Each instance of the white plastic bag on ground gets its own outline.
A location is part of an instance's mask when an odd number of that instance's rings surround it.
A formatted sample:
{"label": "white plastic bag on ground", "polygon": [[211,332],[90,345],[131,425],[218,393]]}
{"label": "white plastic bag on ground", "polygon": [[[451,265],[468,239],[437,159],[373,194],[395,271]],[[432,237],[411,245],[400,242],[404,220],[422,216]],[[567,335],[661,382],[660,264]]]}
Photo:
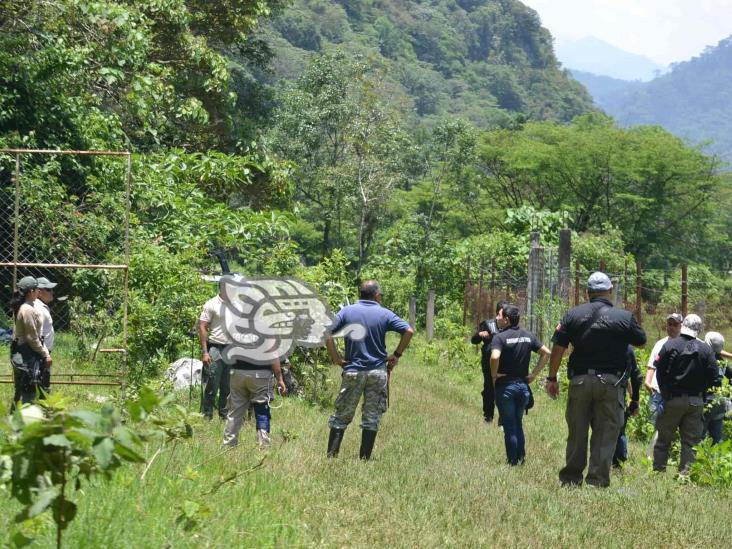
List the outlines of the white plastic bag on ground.
{"label": "white plastic bag on ground", "polygon": [[165,375],[174,382],[174,388],[179,389],[188,388],[191,384],[200,385],[202,376],[203,364],[200,360],[186,357],[184,357],[172,363]]}

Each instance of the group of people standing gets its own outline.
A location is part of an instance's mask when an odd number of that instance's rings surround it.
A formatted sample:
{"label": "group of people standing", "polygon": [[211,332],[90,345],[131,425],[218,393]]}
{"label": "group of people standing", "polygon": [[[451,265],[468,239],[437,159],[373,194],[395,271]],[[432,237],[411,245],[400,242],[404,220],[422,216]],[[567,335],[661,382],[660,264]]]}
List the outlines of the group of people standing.
{"label": "group of people standing", "polygon": [[55,335],[50,307],[54,299],[54,288],[58,285],[43,277],[26,276],[19,280],[10,303],[11,312],[14,320],[11,347],[11,361],[14,384],[13,407],[18,402],[29,403],[38,398],[42,398],[50,392],[52,359],[51,355],[54,345]]}
{"label": "group of people standing", "polygon": [[[722,421],[731,403],[715,397],[711,388],[720,385],[723,375],[732,380],[732,369],[725,365],[724,337],[709,331],[704,342],[698,338],[703,326],[701,318],[691,313],[684,319],[677,312],[666,317],[667,336],[654,345],[644,381],[632,349],[646,344],[646,334],[630,312],[612,306],[612,280],[598,271],[588,278],[587,289],[589,301],[568,311],[554,330],[551,350],[532,333],[520,327],[519,308],[507,301],[498,302],[495,319],[483,321],[471,342],[482,343],[483,387],[483,417],[492,423],[496,406],[502,423],[508,464],[517,465],[526,460],[526,446],[522,423],[525,412],[533,406],[532,384],[549,362],[545,386],[550,397],[557,398],[560,388],[557,376],[565,353],[572,348],[567,365],[568,387],[566,418],[568,430],[565,463],[558,476],[563,485],[609,486],[611,467],[627,459],[627,443],[623,432],[629,415],[637,414],[641,382],[651,394],[648,405],[657,430],[653,447],[653,469],[665,471],[671,446],[678,431],[681,441],[680,473],[686,473],[694,459],[694,449],[707,431],[716,443],[722,438]],[[409,324],[381,304],[381,287],[372,279],[359,286],[359,301],[338,311],[325,341],[330,360],[342,369],[341,385],[329,423],[328,457],[336,457],[359,401],[363,396],[360,459],[370,459],[382,415],[388,407],[389,379],[415,332]],[[224,349],[233,342],[224,324],[224,281],[220,283],[219,294],[204,304],[198,327],[206,379],[202,403],[203,415],[212,420],[215,408],[225,422],[224,445],[234,446],[249,409],[253,407],[258,443],[264,447],[270,444],[271,403],[276,385],[282,395],[287,392],[279,359],[267,365],[226,360]],[[11,354],[15,384],[14,402],[30,402],[49,392],[54,330],[49,307],[56,284],[46,279],[27,276],[19,281],[10,306],[15,320]],[[344,330],[345,353],[342,357],[332,338],[346,327],[359,326],[358,330]],[[402,335],[396,348],[390,354],[386,348],[386,333],[390,330]],[[529,372],[531,353],[540,354],[535,367]],[[631,404],[626,403],[629,383],[631,387]]]}
{"label": "group of people standing", "polygon": [[[472,339],[473,344],[483,342],[483,411],[485,422],[493,421],[494,400],[502,421],[508,462],[514,466],[526,458],[521,416],[533,403],[530,386],[544,367],[546,356],[549,355],[549,374],[546,378],[546,390],[553,399],[559,394],[558,372],[566,351],[572,347],[566,371],[569,379],[566,418],[568,430],[565,465],[559,472],[560,483],[568,486],[586,484],[602,487],[609,486],[611,467],[627,459],[627,442],[624,431],[629,416],[637,414],[642,376],[632,348],[646,344],[646,335],[630,312],[613,307],[612,299],[612,282],[605,273],[595,272],[588,278],[587,289],[589,301],[568,311],[554,331],[551,352],[534,335],[518,327],[518,308],[506,302],[499,302],[495,321],[483,321]],[[667,318],[667,337],[657,342],[651,354],[645,385],[650,392],[651,417],[657,428],[653,452],[653,469],[665,472],[671,445],[678,430],[681,440],[680,474],[687,473],[694,458],[694,448],[708,431],[716,443],[721,439],[722,420],[730,404],[714,396],[712,388],[721,384],[722,374],[732,380],[732,370],[724,364],[724,338],[716,332],[707,333],[706,342],[697,338],[703,326],[701,318],[691,313],[685,319],[675,312]],[[541,357],[533,371],[528,373],[529,356],[532,351],[540,353]],[[631,401],[627,403],[628,384],[631,386]],[[712,405],[705,414],[705,402]]]}
{"label": "group of people standing", "polygon": [[[369,280],[360,285],[358,303],[344,307],[336,314],[325,341],[331,361],[342,369],[340,390],[335,402],[335,410],[329,421],[330,432],[326,454],[331,458],[338,455],[346,429],[353,419],[358,402],[363,397],[361,429],[362,437],[359,453],[361,459],[367,460],[371,457],[381,417],[387,408],[389,379],[401,356],[409,344],[413,331],[409,324],[381,304],[381,290],[377,281]],[[222,351],[233,343],[225,325],[224,280],[219,285],[219,294],[204,305],[199,320],[199,334],[206,380],[202,402],[202,412],[206,418],[213,419],[215,408],[221,418],[225,420],[224,445],[232,447],[238,445],[238,436],[251,406],[254,412],[258,444],[263,448],[269,445],[271,420],[270,403],[274,397],[274,386],[278,387],[280,395],[287,392],[279,359],[268,365],[255,364],[239,359],[229,362]],[[359,326],[358,338],[351,332],[345,335],[345,357],[341,356],[332,336],[353,324]],[[400,342],[392,353],[386,351],[386,334],[390,330],[401,334]]]}

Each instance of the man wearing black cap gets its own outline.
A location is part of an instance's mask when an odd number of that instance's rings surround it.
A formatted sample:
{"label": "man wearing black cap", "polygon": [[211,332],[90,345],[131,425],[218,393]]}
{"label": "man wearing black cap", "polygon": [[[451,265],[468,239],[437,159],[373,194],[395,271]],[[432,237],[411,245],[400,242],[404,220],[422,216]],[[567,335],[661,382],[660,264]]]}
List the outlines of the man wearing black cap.
{"label": "man wearing black cap", "polygon": [[[54,299],[54,288],[58,285],[44,277],[38,277],[38,297],[34,303],[34,307],[40,314],[43,322],[41,334],[43,343],[51,354],[54,346],[55,334],[50,306]],[[51,369],[47,367],[43,367],[41,374],[41,387],[45,393],[50,393],[50,381]]]}
{"label": "man wearing black cap", "polygon": [[610,471],[617,440],[624,420],[627,346],[644,346],[647,337],[630,312],[614,308],[610,298],[612,294],[612,284],[608,276],[601,272],[595,272],[588,278],[587,291],[589,302],[569,310],[555,330],[546,388],[551,397],[556,398],[560,390],[556,377],[565,351],[571,343],[573,348],[568,365],[568,375],[570,379],[566,417],[568,432],[565,466],[558,475],[563,486],[580,485],[583,481],[583,472],[587,463],[588,434],[591,429],[589,466],[585,480],[590,486],[607,487],[610,482]]}
{"label": "man wearing black cap", "polygon": [[696,338],[703,327],[702,319],[698,315],[690,314],[683,319],[680,336],[667,341],[654,361],[657,377],[664,403],[663,410],[658,417],[656,423],[658,435],[653,454],[653,470],[658,471],[666,471],[669,451],[678,429],[681,442],[679,473],[686,475],[695,458],[694,446],[701,442],[703,434],[704,393],[719,380],[719,368],[712,347]]}

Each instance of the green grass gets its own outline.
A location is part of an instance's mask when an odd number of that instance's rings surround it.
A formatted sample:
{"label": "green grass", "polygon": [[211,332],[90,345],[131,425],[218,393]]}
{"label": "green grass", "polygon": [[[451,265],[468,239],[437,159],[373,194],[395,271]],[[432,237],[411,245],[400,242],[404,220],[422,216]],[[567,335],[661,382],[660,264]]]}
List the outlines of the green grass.
{"label": "green grass", "polygon": [[[254,449],[254,430],[250,422],[244,427],[242,444],[235,451],[221,452],[222,422],[199,424],[193,440],[159,456],[142,482],[142,467],[126,466],[110,481],[85,486],[78,515],[65,537],[67,547],[201,548],[206,547],[356,547],[575,546],[613,547],[658,546],[729,546],[729,514],[732,498],[729,492],[681,484],[671,474],[653,475],[644,457],[645,443],[631,441],[631,458],[624,470],[613,475],[610,489],[559,489],[557,473],[563,462],[566,431],[563,401],[554,402],[536,390],[536,405],[525,420],[528,459],[526,465],[513,468],[506,465],[502,434],[496,427],[483,424],[480,407],[478,358],[461,370],[419,366],[411,349],[392,377],[391,406],[384,417],[371,463],[357,460],[360,431],[356,422],[348,431],[338,460],[325,459],[328,411],[292,398],[278,401],[279,409],[273,410],[274,447],[266,455],[263,466],[204,496],[220,478],[256,465],[263,454]],[[179,506],[187,500],[205,504],[210,511],[190,533],[175,523]],[[17,505],[0,494],[0,532],[10,532]],[[39,546],[51,547],[54,537],[49,517],[35,525],[40,534]],[[189,480],[182,474],[188,466],[196,470]],[[180,394],[180,403],[187,404],[188,392]]]}

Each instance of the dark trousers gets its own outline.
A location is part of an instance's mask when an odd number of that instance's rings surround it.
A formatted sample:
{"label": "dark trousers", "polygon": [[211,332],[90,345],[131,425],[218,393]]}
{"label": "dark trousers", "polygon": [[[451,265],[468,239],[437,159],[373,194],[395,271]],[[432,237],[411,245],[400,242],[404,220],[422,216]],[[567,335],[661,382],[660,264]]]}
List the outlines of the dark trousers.
{"label": "dark trousers", "polygon": [[529,387],[524,381],[512,381],[505,383],[499,383],[496,388],[496,400],[503,427],[505,445],[508,463],[515,466],[525,459],[525,439],[522,424],[522,419],[529,400]]}
{"label": "dark trousers", "polygon": [[665,471],[671,446],[678,432],[681,442],[681,450],[679,466],[679,472],[683,474],[687,473],[695,458],[695,452],[694,447],[701,442],[703,430],[703,397],[685,396],[664,399],[664,409],[657,419],[656,425],[658,432],[658,438],[654,448],[653,469],[657,471]]}
{"label": "dark trousers", "polygon": [[50,383],[50,370],[45,364],[43,358],[25,345],[19,345],[14,342],[11,346],[11,362],[13,370],[14,386],[14,394],[12,408],[13,410],[16,403],[30,403],[39,398],[43,398],[43,394],[40,389],[44,387],[44,374]]}
{"label": "dark trousers", "polygon": [[625,431],[627,424],[628,417],[626,415],[624,423],[619,436],[617,440],[615,451],[612,462],[614,466],[619,466],[628,459],[628,440]]}
{"label": "dark trousers", "polygon": [[[625,391],[622,386],[614,387],[619,378],[610,374],[597,375],[587,374],[574,376],[570,381],[566,414],[568,433],[565,467],[560,470],[559,477],[562,485],[580,485],[583,481],[583,472],[588,462],[587,452],[589,439],[590,452],[588,469],[585,481],[589,484],[602,487],[609,486],[612,460],[624,419]],[[590,428],[592,432],[590,439],[589,434]]]}
{"label": "dark trousers", "polygon": [[495,404],[495,392],[491,375],[490,364],[482,361],[483,385],[483,389],[481,393],[482,397],[483,411],[483,416],[486,421],[492,421],[494,416]]}
{"label": "dark trousers", "polygon": [[224,360],[219,349],[212,346],[209,350],[209,354],[211,358],[211,364],[208,370],[205,385],[202,406],[202,412],[206,418],[212,419],[215,404],[217,404],[219,417],[224,420],[227,416],[227,401],[230,390],[230,367]]}

